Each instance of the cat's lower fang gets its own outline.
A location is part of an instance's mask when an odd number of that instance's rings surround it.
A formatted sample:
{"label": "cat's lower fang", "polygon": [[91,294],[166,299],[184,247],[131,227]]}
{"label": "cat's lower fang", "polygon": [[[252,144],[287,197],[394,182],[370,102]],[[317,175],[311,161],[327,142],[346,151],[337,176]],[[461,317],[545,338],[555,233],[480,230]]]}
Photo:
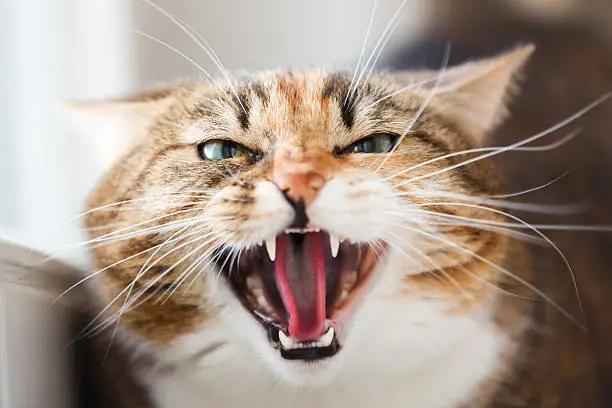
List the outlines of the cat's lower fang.
{"label": "cat's lower fang", "polygon": [[253,275],[247,276],[246,282],[247,286],[251,293],[252,298],[253,298],[261,309],[261,311],[266,313],[269,316],[274,316],[275,314],[274,310],[269,303],[266,298],[264,292],[263,284],[261,283],[260,279]]}

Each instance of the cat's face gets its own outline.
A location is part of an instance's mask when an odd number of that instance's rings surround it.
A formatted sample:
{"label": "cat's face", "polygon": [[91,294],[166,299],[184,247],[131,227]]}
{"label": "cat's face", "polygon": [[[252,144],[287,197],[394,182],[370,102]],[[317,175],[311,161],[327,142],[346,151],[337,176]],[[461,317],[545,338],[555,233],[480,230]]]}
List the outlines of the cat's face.
{"label": "cat's face", "polygon": [[447,71],[444,76],[428,73],[372,77],[366,84],[351,82],[352,76],[319,71],[266,73],[229,86],[185,84],[136,100],[96,106],[95,111],[108,111],[128,124],[121,128],[132,140],[91,196],[90,208],[107,207],[89,212],[87,223],[95,243],[95,265],[106,270],[98,274],[98,288],[109,308],[110,323],[120,313],[122,331],[178,358],[194,358],[212,345],[245,350],[267,362],[273,371],[289,381],[328,378],[349,358],[359,359],[363,351],[402,344],[418,355],[429,332],[445,336],[441,343],[452,342],[457,321],[485,308],[500,273],[486,264],[503,259],[506,242],[502,235],[452,223],[464,217],[498,221],[497,213],[478,209],[468,198],[498,193],[501,185],[488,161],[459,165],[475,155],[454,153],[478,147],[479,139],[499,118],[506,89],[513,74],[532,49],[523,49],[508,55]]}

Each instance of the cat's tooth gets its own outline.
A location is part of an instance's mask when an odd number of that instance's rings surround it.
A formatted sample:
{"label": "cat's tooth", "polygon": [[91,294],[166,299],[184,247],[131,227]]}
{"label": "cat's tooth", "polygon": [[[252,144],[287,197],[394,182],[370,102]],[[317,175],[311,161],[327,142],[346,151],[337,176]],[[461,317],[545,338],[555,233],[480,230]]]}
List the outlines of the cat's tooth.
{"label": "cat's tooth", "polygon": [[343,290],[339,298],[338,305],[338,307],[342,306],[344,302],[348,297],[349,296],[349,292],[347,290]]}
{"label": "cat's tooth", "polygon": [[280,330],[279,333],[279,338],[280,342],[285,349],[290,349],[294,347],[295,345],[292,339],[283,332],[285,331]]}
{"label": "cat's tooth", "polygon": [[329,234],[330,240],[330,245],[332,256],[333,257],[335,258],[338,254],[340,242],[338,237],[332,233]]}
{"label": "cat's tooth", "polygon": [[256,298],[257,302],[259,305],[266,313],[270,313],[271,310],[265,297],[262,291],[262,293],[257,295]]}
{"label": "cat's tooth", "polygon": [[252,292],[257,289],[258,289],[258,285],[256,279],[256,278],[251,275],[248,275],[246,279],[247,288]]}
{"label": "cat's tooth", "polygon": [[333,340],[335,333],[334,328],[330,327],[326,333],[316,341],[318,343],[320,347],[326,347],[330,346]]}
{"label": "cat's tooth", "polygon": [[276,237],[270,237],[272,238],[268,238],[265,240],[266,248],[268,255],[271,261],[275,261],[276,251]]}
{"label": "cat's tooth", "polygon": [[352,271],[345,272],[344,278],[343,289],[347,291],[349,291],[353,288],[356,283],[358,279],[358,271],[354,270],[350,270]]}

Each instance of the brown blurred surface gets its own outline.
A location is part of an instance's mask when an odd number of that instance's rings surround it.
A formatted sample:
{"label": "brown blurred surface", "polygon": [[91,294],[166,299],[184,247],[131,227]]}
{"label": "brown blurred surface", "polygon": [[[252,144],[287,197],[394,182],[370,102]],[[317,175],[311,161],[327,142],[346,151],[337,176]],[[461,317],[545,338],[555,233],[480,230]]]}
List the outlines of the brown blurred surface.
{"label": "brown blurred surface", "polygon": [[[608,92],[612,91],[612,44],[594,27],[574,21],[570,23],[536,23],[499,7],[497,3],[473,0],[455,1],[417,46],[395,56],[389,65],[401,69],[419,67],[439,68],[444,46],[449,41],[452,45],[451,64],[495,54],[526,42],[533,42],[537,49],[525,72],[521,93],[511,104],[512,117],[502,127],[491,134],[487,143],[496,146],[506,145],[528,137],[553,125]],[[534,248],[535,284],[588,327],[586,334],[552,307],[543,304],[536,307],[535,320],[538,329],[529,338],[529,351],[515,383],[499,397],[495,407],[552,407],[565,408],[612,407],[612,232],[556,232],[547,233],[566,255],[575,272],[585,312],[581,314],[569,274],[558,254],[549,248]],[[552,152],[502,154],[496,159],[507,175],[511,192],[539,186],[569,171],[567,176],[545,189],[520,197],[515,201],[552,204],[589,203],[590,209],[580,214],[559,216],[541,214],[515,213],[530,223],[551,224],[612,225],[612,104],[611,99],[572,124],[537,143],[545,144],[559,139],[578,127],[584,128],[579,137]]]}

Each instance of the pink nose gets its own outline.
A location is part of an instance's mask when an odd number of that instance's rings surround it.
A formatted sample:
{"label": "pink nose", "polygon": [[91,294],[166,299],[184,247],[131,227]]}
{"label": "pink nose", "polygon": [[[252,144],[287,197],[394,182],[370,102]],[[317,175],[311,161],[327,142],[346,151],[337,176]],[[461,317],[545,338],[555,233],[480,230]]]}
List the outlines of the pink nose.
{"label": "pink nose", "polygon": [[303,202],[306,208],[314,201],[327,180],[326,174],[329,174],[330,162],[328,158],[329,154],[318,148],[305,148],[293,145],[286,144],[282,144],[277,147],[274,157],[273,172],[272,179],[279,189],[285,193],[287,197],[295,202]]}
{"label": "pink nose", "polygon": [[316,198],[318,193],[325,183],[325,179],[323,175],[313,171],[306,172],[286,172],[276,173],[273,178],[275,183],[288,197],[296,202],[302,201],[307,206],[311,204]]}

